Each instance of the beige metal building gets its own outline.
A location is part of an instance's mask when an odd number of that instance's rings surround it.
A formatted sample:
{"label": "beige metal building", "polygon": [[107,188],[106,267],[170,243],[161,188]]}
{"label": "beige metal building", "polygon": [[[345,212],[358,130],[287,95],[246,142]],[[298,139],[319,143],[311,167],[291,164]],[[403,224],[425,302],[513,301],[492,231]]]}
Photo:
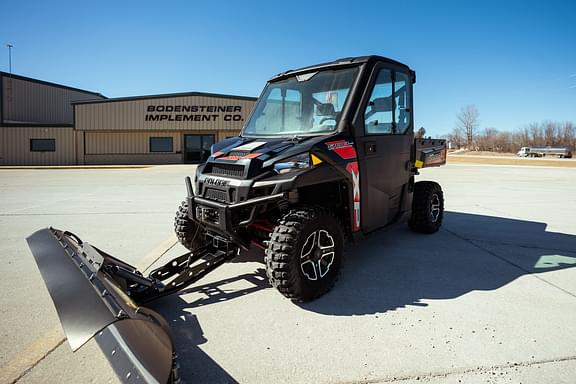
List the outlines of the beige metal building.
{"label": "beige metal building", "polygon": [[256,98],[248,97],[191,92],[187,93],[111,99],[96,101],[83,101],[74,103],[75,129],[77,136],[77,164],[156,164],[179,163],[199,163],[209,156],[211,144],[228,136],[237,135],[248,117],[255,103]]}
{"label": "beige metal building", "polygon": [[62,165],[85,164],[145,164],[196,163],[205,160],[213,143],[228,136],[237,135],[254,106],[256,98],[239,96],[202,93],[197,92],[109,99],[97,93],[0,72],[0,165]]}
{"label": "beige metal building", "polygon": [[73,114],[72,101],[102,99],[106,98],[101,94],[7,73],[0,71],[0,165],[49,165],[56,164],[67,165],[76,163],[75,146],[75,133],[73,127]]}

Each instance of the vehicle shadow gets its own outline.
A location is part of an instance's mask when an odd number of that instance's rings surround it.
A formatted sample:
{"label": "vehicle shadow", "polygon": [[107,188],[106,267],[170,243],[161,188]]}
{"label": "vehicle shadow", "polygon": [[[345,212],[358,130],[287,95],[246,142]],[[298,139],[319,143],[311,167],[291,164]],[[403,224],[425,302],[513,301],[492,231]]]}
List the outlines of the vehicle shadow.
{"label": "vehicle shadow", "polygon": [[[576,266],[576,236],[546,231],[546,224],[534,222],[455,212],[446,212],[443,228],[435,235],[421,235],[413,233],[405,226],[372,235],[367,239],[351,246],[346,255],[347,259],[341,278],[331,292],[313,302],[298,304],[304,310],[335,316],[346,316],[383,313],[409,306],[425,307],[431,305],[426,301],[453,299],[477,290],[489,291],[500,288],[522,276],[559,270]],[[270,288],[263,266],[252,272],[188,288],[179,295],[168,296],[152,303],[151,307],[163,315],[170,324],[177,354],[181,357],[181,376],[185,382],[235,383],[235,379],[198,347],[206,341],[196,316],[190,313],[194,308],[222,302]],[[253,249],[238,256],[238,261],[263,262],[261,249]],[[192,293],[201,293],[195,301],[187,302],[181,296]],[[278,300],[285,300],[279,293]]]}
{"label": "vehicle shadow", "polygon": [[401,227],[372,237],[355,245],[349,250],[341,279],[330,293],[312,302],[300,305],[303,309],[329,315],[344,316],[380,313],[408,306],[429,306],[425,301],[452,299],[477,290],[488,291],[498,289],[522,276],[576,267],[576,236],[546,231],[547,224],[535,222],[455,212],[446,212],[442,230],[434,235],[420,235],[412,233],[407,227]]}
{"label": "vehicle shadow", "polygon": [[[161,314],[169,323],[174,344],[174,350],[179,357],[180,367],[179,372],[183,383],[238,383],[233,377],[199,347],[207,341],[205,337],[200,324],[196,316],[189,311],[195,308],[211,304],[219,303],[237,298],[270,287],[263,268],[259,268],[253,273],[248,273],[200,285],[190,287],[182,291],[177,295],[172,295],[153,302],[150,307]],[[199,293],[203,296],[192,302],[185,301],[182,296],[191,293]],[[242,282],[245,288],[237,289],[228,289],[226,285]],[[254,256],[250,254],[242,254],[238,257],[249,259]]]}
{"label": "vehicle shadow", "polygon": [[206,353],[202,350],[200,346],[207,342],[197,316],[184,309],[188,308],[188,304],[178,296],[174,296],[166,299],[162,299],[155,302],[149,307],[162,314],[169,324],[175,353],[178,357],[180,384],[193,383],[239,383],[231,375]]}

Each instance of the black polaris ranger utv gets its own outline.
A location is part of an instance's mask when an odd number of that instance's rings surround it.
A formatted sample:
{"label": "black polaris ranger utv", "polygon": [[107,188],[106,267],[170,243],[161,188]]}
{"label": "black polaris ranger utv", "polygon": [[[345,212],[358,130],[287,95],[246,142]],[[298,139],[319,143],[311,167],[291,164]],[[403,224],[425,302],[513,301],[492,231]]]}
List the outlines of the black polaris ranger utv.
{"label": "black polaris ranger utv", "polygon": [[214,145],[212,154],[205,164],[199,166],[193,182],[187,179],[188,195],[176,216],[175,229],[180,242],[192,251],[210,243],[215,249],[247,248],[253,243],[266,250],[266,266],[270,283],[287,297],[298,300],[310,300],[326,292],[335,282],[342,261],[343,243],[346,238],[356,239],[361,235],[398,222],[408,221],[411,228],[418,232],[431,233],[437,231],[442,222],[443,198],[440,186],[432,182],[414,183],[418,167],[443,164],[445,160],[445,143],[441,140],[415,140],[413,134],[412,88],[416,75],[406,65],[385,58],[372,56],[346,59],[280,74],[268,82],[240,136],[228,139]]}
{"label": "black polaris ranger utv", "polygon": [[414,182],[419,168],[442,165],[447,160],[444,140],[414,139],[412,87],[416,74],[407,65],[382,57],[370,56],[345,59],[279,74],[268,82],[240,135],[215,144],[207,162],[199,166],[193,179],[186,177],[188,195],[176,214],[175,227],[178,238],[190,251],[143,276],[137,269],[84,242],[72,233],[49,228],[30,235],[28,241],[57,309],[71,346],[76,350],[94,335],[121,378],[137,377],[146,382],[164,382],[177,379],[168,329],[162,317],[140,304],[177,291],[191,284],[253,244],[266,250],[265,262],[270,283],[285,296],[298,301],[311,300],[327,292],[335,282],[341,266],[344,240],[356,240],[375,230],[406,221],[415,232],[435,233],[442,223],[444,201],[440,185],[430,181]]}

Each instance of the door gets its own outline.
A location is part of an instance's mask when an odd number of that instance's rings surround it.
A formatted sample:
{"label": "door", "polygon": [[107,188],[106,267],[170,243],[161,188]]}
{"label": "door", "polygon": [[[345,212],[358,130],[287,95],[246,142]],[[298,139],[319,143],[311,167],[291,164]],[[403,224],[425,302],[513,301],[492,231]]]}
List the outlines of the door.
{"label": "door", "polygon": [[410,153],[413,142],[412,108],[411,95],[412,81],[408,74],[381,67],[375,67],[370,83],[370,89],[360,107],[364,113],[357,113],[358,119],[355,123],[357,135],[356,140],[360,172],[361,202],[361,224],[364,232],[368,232],[390,224],[396,220],[400,212],[403,196],[410,178]]}
{"label": "door", "polygon": [[207,160],[210,155],[210,149],[214,142],[214,135],[184,135],[184,163],[201,163]]}

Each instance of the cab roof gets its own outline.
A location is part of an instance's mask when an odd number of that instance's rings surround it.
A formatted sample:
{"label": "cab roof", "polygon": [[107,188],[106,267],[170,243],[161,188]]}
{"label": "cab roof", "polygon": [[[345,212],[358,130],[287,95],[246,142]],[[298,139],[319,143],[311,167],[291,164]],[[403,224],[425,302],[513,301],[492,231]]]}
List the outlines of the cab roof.
{"label": "cab roof", "polygon": [[271,79],[270,80],[271,82],[280,80],[286,77],[299,73],[309,72],[315,70],[319,70],[334,67],[347,66],[360,65],[366,63],[374,64],[378,62],[381,62],[401,67],[412,73],[415,73],[407,65],[392,59],[386,57],[374,55],[369,56],[349,57],[339,59],[329,62],[313,65],[293,70],[289,70],[278,74]]}

